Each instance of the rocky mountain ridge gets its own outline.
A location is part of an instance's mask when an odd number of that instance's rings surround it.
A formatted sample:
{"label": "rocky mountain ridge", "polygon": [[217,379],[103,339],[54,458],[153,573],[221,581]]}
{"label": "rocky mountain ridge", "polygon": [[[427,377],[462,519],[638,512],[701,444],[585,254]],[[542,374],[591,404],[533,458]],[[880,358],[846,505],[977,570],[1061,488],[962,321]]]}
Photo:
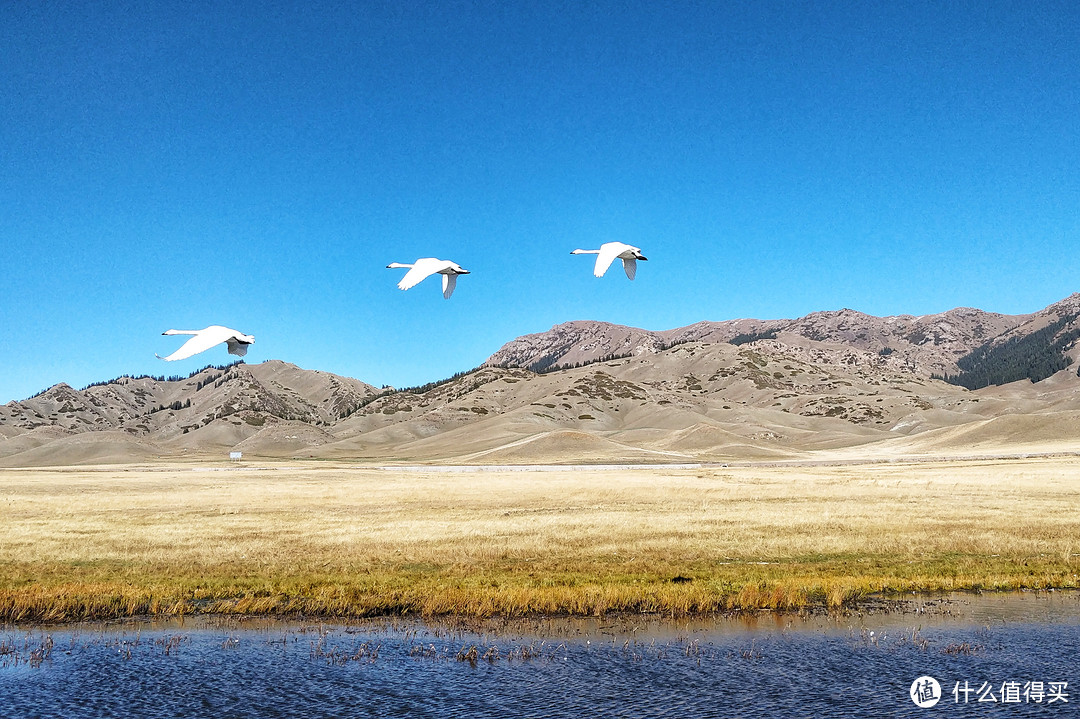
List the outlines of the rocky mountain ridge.
{"label": "rocky mountain ridge", "polygon": [[[796,320],[705,322],[661,333],[595,322],[572,322],[507,343],[483,366],[441,382],[407,391],[379,390],[363,382],[278,361],[207,368],[184,378],[125,377],[77,390],[61,383],[32,398],[0,407],[0,465],[19,466],[221,455],[235,449],[254,456],[485,462],[604,460],[662,461],[801,458],[820,452],[905,446],[905,452],[978,427],[1008,427],[1004,441],[1050,446],[1080,435],[1080,379],[1071,363],[1080,351],[1080,294],[1033,314],[1013,317],[963,308],[932,316],[876,318],[849,310],[815,313]],[[1021,381],[972,391],[933,377],[965,372],[972,363],[986,375],[1023,365],[1028,358],[1053,360],[1040,382]],[[984,442],[992,446],[997,430],[983,430]],[[511,366],[525,361],[541,372]],[[964,446],[979,446],[967,433]]]}
{"label": "rocky mountain ridge", "polygon": [[1080,293],[1074,295],[1039,312],[1025,315],[1004,315],[971,308],[958,308],[934,315],[877,317],[848,309],[813,313],[794,320],[768,320],[742,319],[714,322],[706,321],[680,328],[662,331],[652,331],[593,321],[573,321],[554,326],[546,332],[524,335],[505,344],[486,361],[487,365],[528,368],[538,371],[595,361],[607,357],[654,354],[675,345],[690,342],[742,344],[760,339],[776,339],[793,346],[806,346],[810,343],[839,346],[893,355],[914,372],[926,376],[958,372],[957,360],[996,338],[1045,325],[1049,317],[1061,316],[1080,304]]}

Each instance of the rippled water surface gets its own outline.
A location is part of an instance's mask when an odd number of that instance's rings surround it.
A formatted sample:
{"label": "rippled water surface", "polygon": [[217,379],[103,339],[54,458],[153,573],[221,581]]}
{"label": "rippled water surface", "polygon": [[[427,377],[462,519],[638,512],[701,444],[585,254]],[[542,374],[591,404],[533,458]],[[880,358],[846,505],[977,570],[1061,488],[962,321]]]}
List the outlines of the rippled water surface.
{"label": "rippled water surface", "polygon": [[[477,717],[843,716],[1080,716],[1080,598],[1075,594],[1028,594],[908,601],[901,612],[880,607],[845,616],[790,617],[767,614],[682,621],[637,618],[428,624],[407,620],[338,624],[294,621],[211,619],[49,627],[3,627],[0,631],[0,715],[7,717],[384,717],[388,716]],[[908,694],[913,680],[926,674],[938,679],[942,696],[936,708],[918,708]]]}

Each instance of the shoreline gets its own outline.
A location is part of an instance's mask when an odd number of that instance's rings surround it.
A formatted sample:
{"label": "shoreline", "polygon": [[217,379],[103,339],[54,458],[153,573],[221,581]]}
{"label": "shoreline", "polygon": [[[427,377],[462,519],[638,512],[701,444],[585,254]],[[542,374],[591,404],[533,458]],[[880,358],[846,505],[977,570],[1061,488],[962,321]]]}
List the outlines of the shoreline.
{"label": "shoreline", "polygon": [[1056,610],[1052,614],[1080,620],[1080,588],[1050,588],[1045,589],[989,590],[960,590],[952,591],[870,595],[838,607],[816,604],[795,608],[740,608],[682,613],[617,611],[591,615],[562,612],[519,615],[494,614],[481,616],[456,614],[424,615],[418,613],[361,615],[329,615],[294,613],[244,613],[210,612],[149,613],[109,617],[48,620],[21,620],[0,622],[0,631],[43,629],[66,630],[86,625],[108,628],[147,624],[183,628],[190,622],[197,628],[251,624],[284,625],[317,623],[339,626],[423,626],[479,633],[521,632],[525,628],[546,625],[594,625],[606,630],[631,627],[636,632],[646,625],[689,627],[710,627],[740,623],[757,626],[761,621],[782,622],[789,628],[792,620],[806,623],[817,619],[843,625],[872,617],[878,620],[918,618],[927,621],[965,621],[978,623],[981,613],[1001,614],[1000,621],[1031,621],[1032,612],[1023,613],[1017,609],[1043,608]]}
{"label": "shoreline", "polygon": [[[66,626],[86,622],[120,622],[151,619],[155,621],[197,619],[215,617],[224,618],[339,622],[404,619],[434,623],[451,622],[504,622],[567,619],[637,618],[644,619],[696,620],[757,615],[783,617],[846,616],[900,613],[926,613],[926,606],[935,606],[943,601],[983,598],[1009,599],[1019,597],[1080,599],[1080,585],[1055,587],[960,588],[875,592],[848,597],[839,603],[811,599],[790,604],[735,604],[730,597],[716,597],[712,604],[684,608],[652,605],[647,608],[616,606],[595,611],[585,611],[556,607],[515,612],[488,601],[483,612],[426,612],[405,606],[384,605],[373,610],[370,605],[358,612],[343,608],[333,611],[319,611],[320,604],[309,597],[228,598],[173,602],[168,609],[149,610],[147,604],[133,603],[124,606],[109,602],[104,605],[79,604],[80,598],[69,597],[57,605],[39,604],[31,611],[12,612],[10,604],[0,612],[0,625]],[[1080,617],[1079,601],[1076,615]],[[0,597],[0,607],[6,598]]]}

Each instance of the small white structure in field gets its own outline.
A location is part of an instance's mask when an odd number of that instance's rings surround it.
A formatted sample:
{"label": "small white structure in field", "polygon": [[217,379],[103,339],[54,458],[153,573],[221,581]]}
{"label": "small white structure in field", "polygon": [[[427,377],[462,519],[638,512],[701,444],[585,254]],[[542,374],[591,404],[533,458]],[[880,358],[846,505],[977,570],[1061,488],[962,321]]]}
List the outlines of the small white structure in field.
{"label": "small white structure in field", "polygon": [[238,451],[232,451],[229,456],[231,460],[238,461],[242,459],[242,452]]}

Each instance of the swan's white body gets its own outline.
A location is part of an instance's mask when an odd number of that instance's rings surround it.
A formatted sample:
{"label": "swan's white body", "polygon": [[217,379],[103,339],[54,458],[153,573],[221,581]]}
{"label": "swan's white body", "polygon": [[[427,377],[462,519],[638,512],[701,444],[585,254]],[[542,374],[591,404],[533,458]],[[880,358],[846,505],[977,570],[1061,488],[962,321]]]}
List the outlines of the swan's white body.
{"label": "swan's white body", "polygon": [[388,264],[386,268],[410,268],[398,284],[398,288],[402,290],[408,290],[432,274],[441,274],[444,299],[449,299],[456,288],[456,279],[458,275],[471,273],[454,262],[432,258],[419,258],[413,264],[395,263]]}
{"label": "swan's white body", "polygon": [[636,260],[647,261],[647,258],[643,256],[639,248],[620,242],[609,242],[601,245],[600,249],[594,250],[575,249],[570,254],[598,254],[594,268],[594,276],[602,277],[616,257],[622,259],[624,271],[629,279],[633,280],[636,275]]}
{"label": "swan's white body", "polygon": [[194,331],[170,329],[161,334],[166,335],[195,335],[173,353],[166,357],[156,356],[166,361],[173,361],[185,359],[207,350],[220,343],[226,343],[230,354],[241,356],[246,355],[248,346],[255,341],[254,337],[223,326],[210,326],[201,330]]}

